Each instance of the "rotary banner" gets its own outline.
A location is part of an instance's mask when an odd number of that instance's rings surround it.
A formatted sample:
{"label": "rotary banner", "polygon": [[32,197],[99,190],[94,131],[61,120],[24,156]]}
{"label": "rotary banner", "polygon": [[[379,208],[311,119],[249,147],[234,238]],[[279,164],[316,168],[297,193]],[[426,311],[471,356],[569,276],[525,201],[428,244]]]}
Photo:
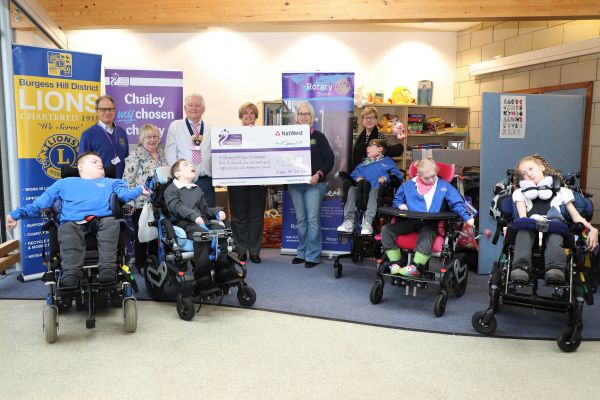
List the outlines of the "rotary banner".
{"label": "rotary banner", "polygon": [[[17,137],[17,148],[19,172],[19,192],[20,204],[12,206],[23,206],[31,203],[59,177],[61,167],[75,165],[80,135],[86,129],[96,123],[95,102],[100,93],[100,82],[101,56],[61,50],[18,45],[13,45],[13,55]],[[47,249],[46,236],[41,230],[44,223],[41,219],[22,220],[22,255],[23,275],[30,275],[44,271],[41,257],[43,248]]]}
{"label": "rotary banner", "polygon": [[[336,228],[343,220],[342,189],[341,179],[334,178],[335,173],[339,171],[348,171],[352,141],[352,126],[354,83],[354,73],[327,73],[316,72],[312,73],[282,73],[282,98],[287,111],[284,116],[285,123],[294,125],[295,111],[298,104],[309,101],[315,110],[315,119],[312,127],[326,135],[335,157],[333,170],[327,175],[325,197],[321,208],[322,254],[330,256],[348,253],[350,248],[349,243],[341,243]],[[283,196],[282,254],[295,254],[298,246],[298,237],[296,227],[296,215],[288,191]]]}

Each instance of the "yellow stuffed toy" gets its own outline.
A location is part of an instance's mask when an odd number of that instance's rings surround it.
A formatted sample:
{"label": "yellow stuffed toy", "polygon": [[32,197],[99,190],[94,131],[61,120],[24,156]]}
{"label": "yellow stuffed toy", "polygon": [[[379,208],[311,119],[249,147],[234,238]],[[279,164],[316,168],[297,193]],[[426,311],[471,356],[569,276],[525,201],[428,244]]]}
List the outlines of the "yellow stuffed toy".
{"label": "yellow stuffed toy", "polygon": [[378,128],[379,132],[381,132],[385,134],[391,134],[393,126],[398,122],[398,117],[395,115],[388,113],[382,115],[378,123]]}
{"label": "yellow stuffed toy", "polygon": [[393,104],[413,104],[416,102],[410,91],[407,87],[403,86],[398,86],[393,90],[391,101],[392,99]]}

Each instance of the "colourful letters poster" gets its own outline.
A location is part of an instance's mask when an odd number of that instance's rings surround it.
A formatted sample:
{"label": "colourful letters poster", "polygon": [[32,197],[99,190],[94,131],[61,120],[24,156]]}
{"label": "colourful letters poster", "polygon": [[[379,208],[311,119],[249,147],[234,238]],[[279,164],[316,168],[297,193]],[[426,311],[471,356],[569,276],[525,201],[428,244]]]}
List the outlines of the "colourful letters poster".
{"label": "colourful letters poster", "polygon": [[[101,56],[61,50],[17,45],[13,45],[13,55],[19,177],[19,187],[20,207],[31,203],[60,176],[61,167],[75,164],[81,132],[96,123],[95,102],[100,93],[100,82]],[[47,233],[41,231],[45,221],[40,218],[21,221],[22,235],[22,254],[23,276],[44,271],[41,255],[44,247],[48,252]]]}
{"label": "colourful letters poster", "polygon": [[500,138],[524,138],[526,129],[526,96],[502,95],[500,102],[501,109],[500,116]]}

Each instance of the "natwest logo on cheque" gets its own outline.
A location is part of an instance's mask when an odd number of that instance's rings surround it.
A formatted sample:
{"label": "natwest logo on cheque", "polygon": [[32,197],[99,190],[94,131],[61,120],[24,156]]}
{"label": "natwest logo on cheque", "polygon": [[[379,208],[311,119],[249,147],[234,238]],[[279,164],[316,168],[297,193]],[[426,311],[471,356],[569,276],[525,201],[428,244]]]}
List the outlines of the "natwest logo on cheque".
{"label": "natwest logo on cheque", "polygon": [[275,132],[275,136],[302,136],[302,131],[289,130],[283,130],[281,131],[277,131]]}

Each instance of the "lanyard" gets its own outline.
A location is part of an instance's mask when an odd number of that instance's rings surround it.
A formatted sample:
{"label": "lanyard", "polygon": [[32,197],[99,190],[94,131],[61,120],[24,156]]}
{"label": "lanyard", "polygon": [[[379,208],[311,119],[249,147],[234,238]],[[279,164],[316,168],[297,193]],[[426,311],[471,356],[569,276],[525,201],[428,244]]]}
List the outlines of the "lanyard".
{"label": "lanyard", "polygon": [[116,150],[114,142],[112,138],[111,139],[111,135],[114,135],[116,136],[116,126],[114,126],[112,134],[109,134],[105,127],[103,130],[105,134],[113,149],[114,156],[116,159],[117,153],[116,155]]}
{"label": "lanyard", "polygon": [[[188,118],[185,119],[186,125],[190,134],[190,136],[194,136],[195,135],[193,131],[193,129]],[[204,125],[204,121],[200,121],[200,125],[199,134],[198,136],[203,136]]]}

